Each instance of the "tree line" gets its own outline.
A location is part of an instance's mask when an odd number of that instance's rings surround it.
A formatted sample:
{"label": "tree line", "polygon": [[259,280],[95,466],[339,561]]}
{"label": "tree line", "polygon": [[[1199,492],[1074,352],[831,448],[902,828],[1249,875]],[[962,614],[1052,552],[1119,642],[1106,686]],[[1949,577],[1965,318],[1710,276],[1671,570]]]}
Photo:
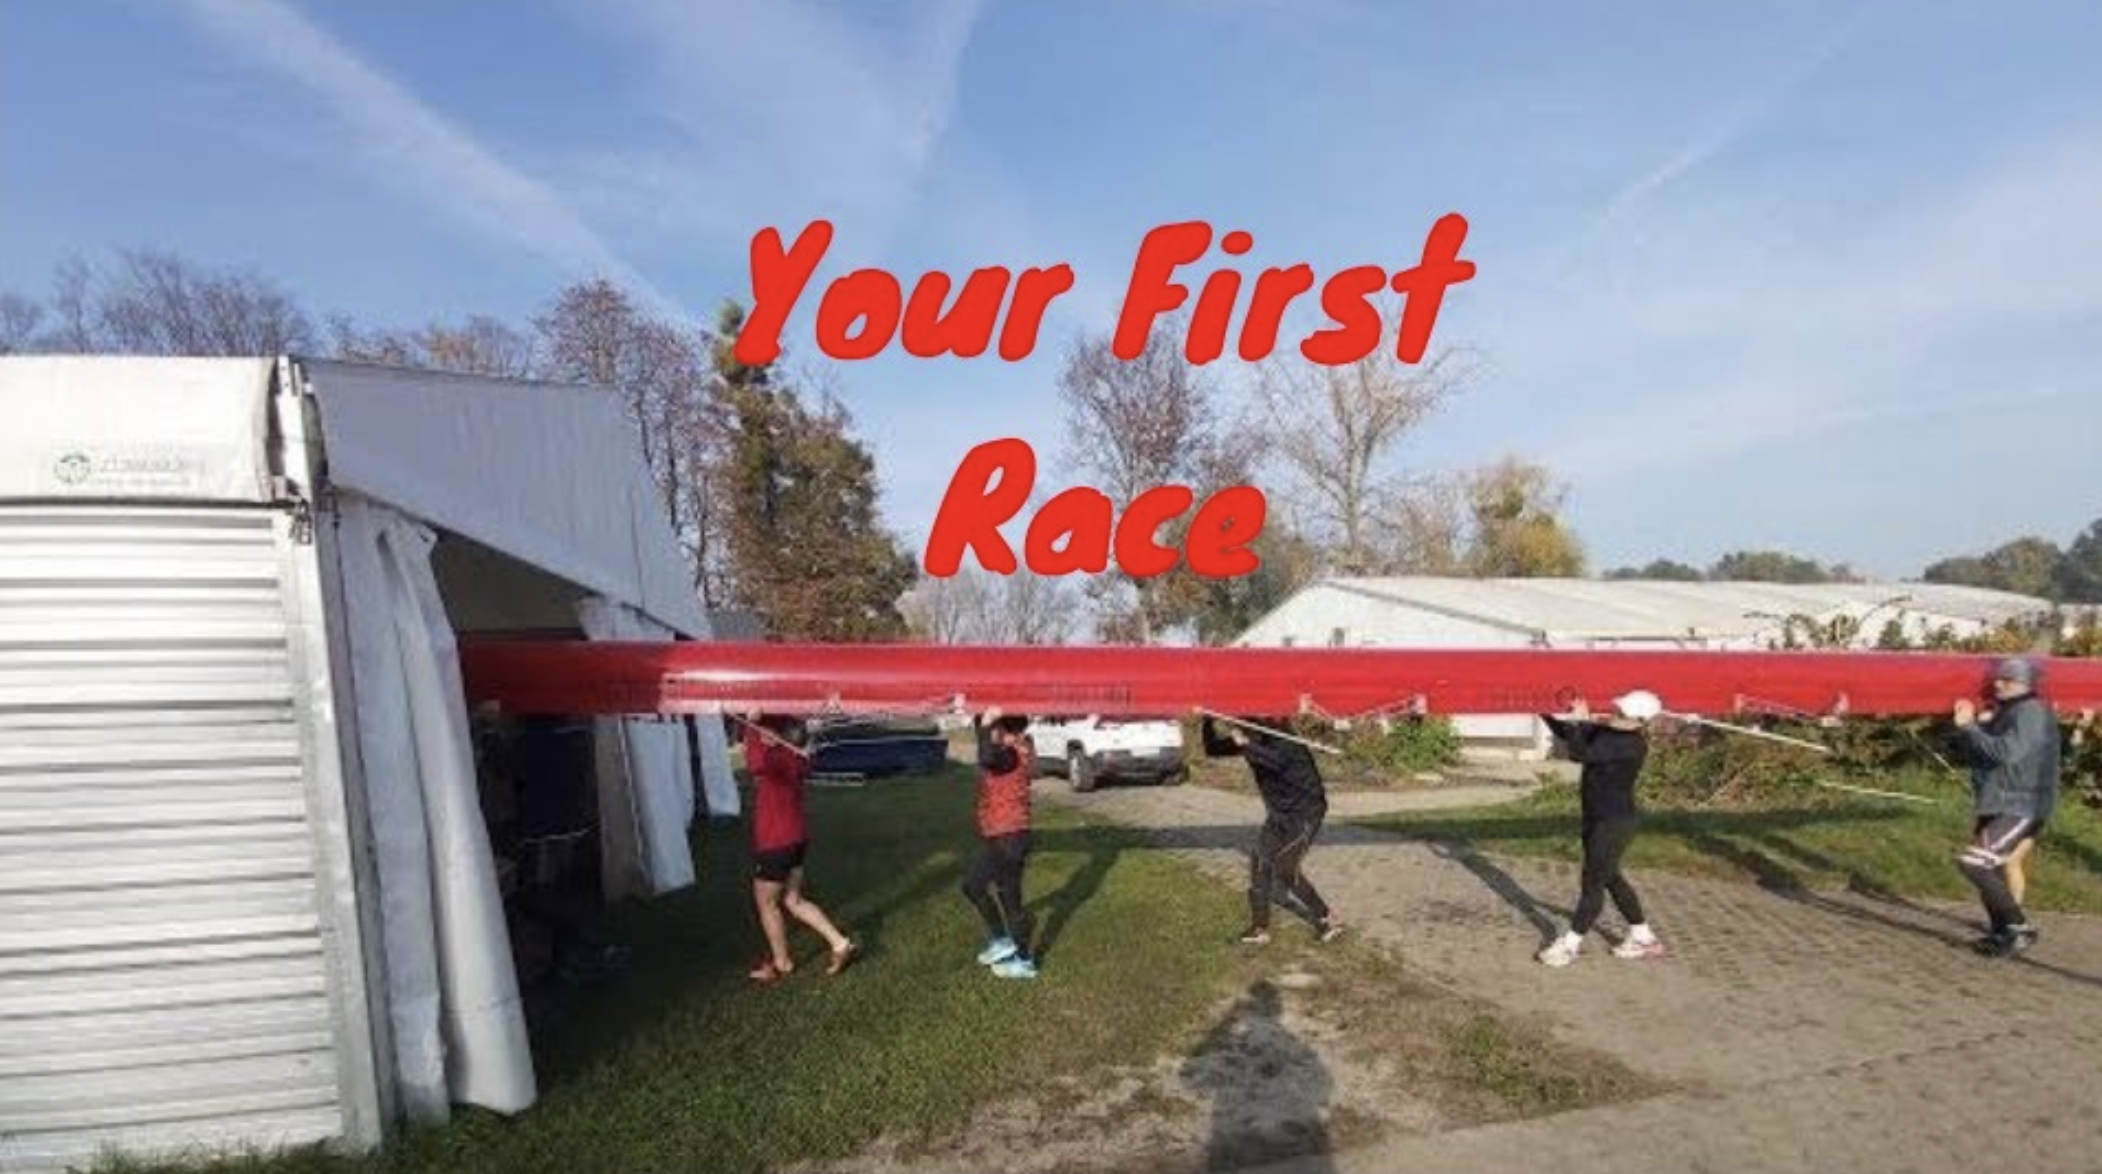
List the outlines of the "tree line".
{"label": "tree line", "polygon": [[695,590],[709,608],[749,608],[776,636],[814,640],[867,640],[902,636],[907,629],[897,601],[914,580],[913,559],[878,517],[874,457],[853,432],[851,417],[820,375],[791,370],[782,359],[757,368],[737,362],[731,348],[743,310],[727,302],[710,330],[658,316],[627,291],[606,280],[580,281],[556,291],[530,321],[517,323],[486,315],[393,328],[369,326],[337,314],[319,324],[294,296],[268,277],[245,270],[209,268],[163,253],[131,251],[98,268],[77,260],[61,266],[48,299],[0,293],[0,353],[104,353],[214,356],[294,353],[463,373],[589,384],[618,395],[637,431],[648,468],[691,570]]}
{"label": "tree line", "polygon": [[1148,641],[1176,633],[1211,642],[1226,640],[1298,588],[1324,574],[1583,575],[1584,547],[1561,518],[1569,489],[1545,468],[1512,455],[1475,468],[1433,474],[1400,472],[1395,458],[1411,434],[1478,379],[1480,356],[1458,348],[1409,366],[1384,353],[1333,369],[1274,359],[1234,382],[1185,358],[1180,323],[1163,324],[1134,362],[1114,358],[1107,333],[1072,340],[1057,380],[1068,434],[1066,471],[1126,501],[1153,484],[1186,483],[1202,497],[1219,488],[1263,480],[1273,507],[1257,545],[1263,568],[1239,579],[1207,580],[1183,567],[1158,578],[1097,577],[1081,582],[975,571],[940,581],[917,574],[914,558],[877,516],[877,469],[826,373],[779,359],[758,368],[739,363],[732,348],[744,310],[730,301],[707,329],[667,319],[609,280],[580,281],[557,290],[527,322],[480,314],[404,327],[364,324],[342,314],[320,319],[269,276],[149,251],[122,251],[100,266],[68,261],[43,300],[0,292],[0,352],[208,355],[296,353],[454,372],[591,384],[620,396],[705,604],[754,611],[772,636],[789,639],[924,639],[1047,644],[1085,637]]}
{"label": "tree line", "polygon": [[[2017,537],[1983,553],[1946,557],[1926,566],[1919,577],[1923,582],[1988,588],[2042,598],[2056,603],[2102,604],[2102,518],[2097,518],[2063,547],[2049,539],[2033,535]],[[1608,570],[1603,577],[1610,580],[1749,581],[1804,584],[1861,582],[1864,578],[1844,563],[1828,565],[1778,550],[1734,551],[1704,569],[1668,559]]]}

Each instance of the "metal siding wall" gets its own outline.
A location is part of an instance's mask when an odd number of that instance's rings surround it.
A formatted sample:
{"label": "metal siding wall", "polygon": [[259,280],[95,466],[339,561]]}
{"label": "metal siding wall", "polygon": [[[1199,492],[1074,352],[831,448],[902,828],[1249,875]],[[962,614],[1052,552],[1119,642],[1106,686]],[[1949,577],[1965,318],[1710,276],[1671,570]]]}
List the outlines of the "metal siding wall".
{"label": "metal siding wall", "polygon": [[[1333,629],[1344,628],[1347,647],[1492,648],[1526,645],[1525,637],[1510,630],[1404,604],[1335,589],[1317,584],[1294,596],[1237,641],[1252,646],[1279,646],[1290,636],[1292,646],[1306,648],[1328,647]],[[1456,733],[1466,742],[1527,742],[1537,749],[1541,727],[1534,718],[1518,716],[1458,716],[1453,722]]]}
{"label": "metal siding wall", "polygon": [[154,1153],[197,1146],[292,1144],[340,1136],[345,1129],[337,1006],[323,930],[279,537],[286,518],[259,510],[0,506],[0,1168],[34,1170],[87,1161],[104,1145]]}

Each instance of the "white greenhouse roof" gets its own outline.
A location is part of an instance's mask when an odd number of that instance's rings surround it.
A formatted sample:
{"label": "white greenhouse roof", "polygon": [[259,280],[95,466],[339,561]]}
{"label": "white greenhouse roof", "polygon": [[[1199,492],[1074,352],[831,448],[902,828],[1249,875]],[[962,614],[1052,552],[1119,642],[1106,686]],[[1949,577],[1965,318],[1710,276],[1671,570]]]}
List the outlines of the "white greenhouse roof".
{"label": "white greenhouse roof", "polygon": [[1328,588],[1420,608],[1517,631],[1568,637],[1745,637],[1771,631],[1789,615],[1821,617],[1875,610],[1892,618],[1993,625],[2049,609],[2047,600],[1987,589],[1923,583],[1783,584],[1756,582],[1677,582],[1638,580],[1397,578],[1329,578],[1308,590]]}

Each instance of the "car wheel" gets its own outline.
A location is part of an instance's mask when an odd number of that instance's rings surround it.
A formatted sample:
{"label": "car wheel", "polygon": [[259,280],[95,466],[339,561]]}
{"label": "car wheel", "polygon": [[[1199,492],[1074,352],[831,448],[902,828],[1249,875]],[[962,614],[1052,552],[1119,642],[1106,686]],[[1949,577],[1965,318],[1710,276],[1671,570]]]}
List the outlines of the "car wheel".
{"label": "car wheel", "polygon": [[1067,772],[1073,788],[1077,792],[1088,792],[1094,790],[1097,784],[1096,774],[1083,750],[1076,747],[1069,750],[1067,761]]}
{"label": "car wheel", "polygon": [[1170,786],[1177,786],[1187,782],[1191,774],[1187,767],[1182,767],[1169,772],[1160,778],[1161,785]]}

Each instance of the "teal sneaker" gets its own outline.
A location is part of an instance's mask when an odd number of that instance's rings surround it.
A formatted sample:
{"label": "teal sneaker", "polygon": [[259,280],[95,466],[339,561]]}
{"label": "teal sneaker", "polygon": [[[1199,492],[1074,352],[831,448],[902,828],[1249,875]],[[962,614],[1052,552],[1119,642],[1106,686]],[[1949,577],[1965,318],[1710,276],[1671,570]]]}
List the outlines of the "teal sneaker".
{"label": "teal sneaker", "polygon": [[1017,956],[1008,958],[990,967],[992,974],[1002,979],[1036,979],[1039,973],[1036,965],[1032,960]]}
{"label": "teal sneaker", "polygon": [[1010,938],[993,938],[977,956],[977,963],[984,966],[993,966],[1013,958],[1018,952],[1018,948]]}

